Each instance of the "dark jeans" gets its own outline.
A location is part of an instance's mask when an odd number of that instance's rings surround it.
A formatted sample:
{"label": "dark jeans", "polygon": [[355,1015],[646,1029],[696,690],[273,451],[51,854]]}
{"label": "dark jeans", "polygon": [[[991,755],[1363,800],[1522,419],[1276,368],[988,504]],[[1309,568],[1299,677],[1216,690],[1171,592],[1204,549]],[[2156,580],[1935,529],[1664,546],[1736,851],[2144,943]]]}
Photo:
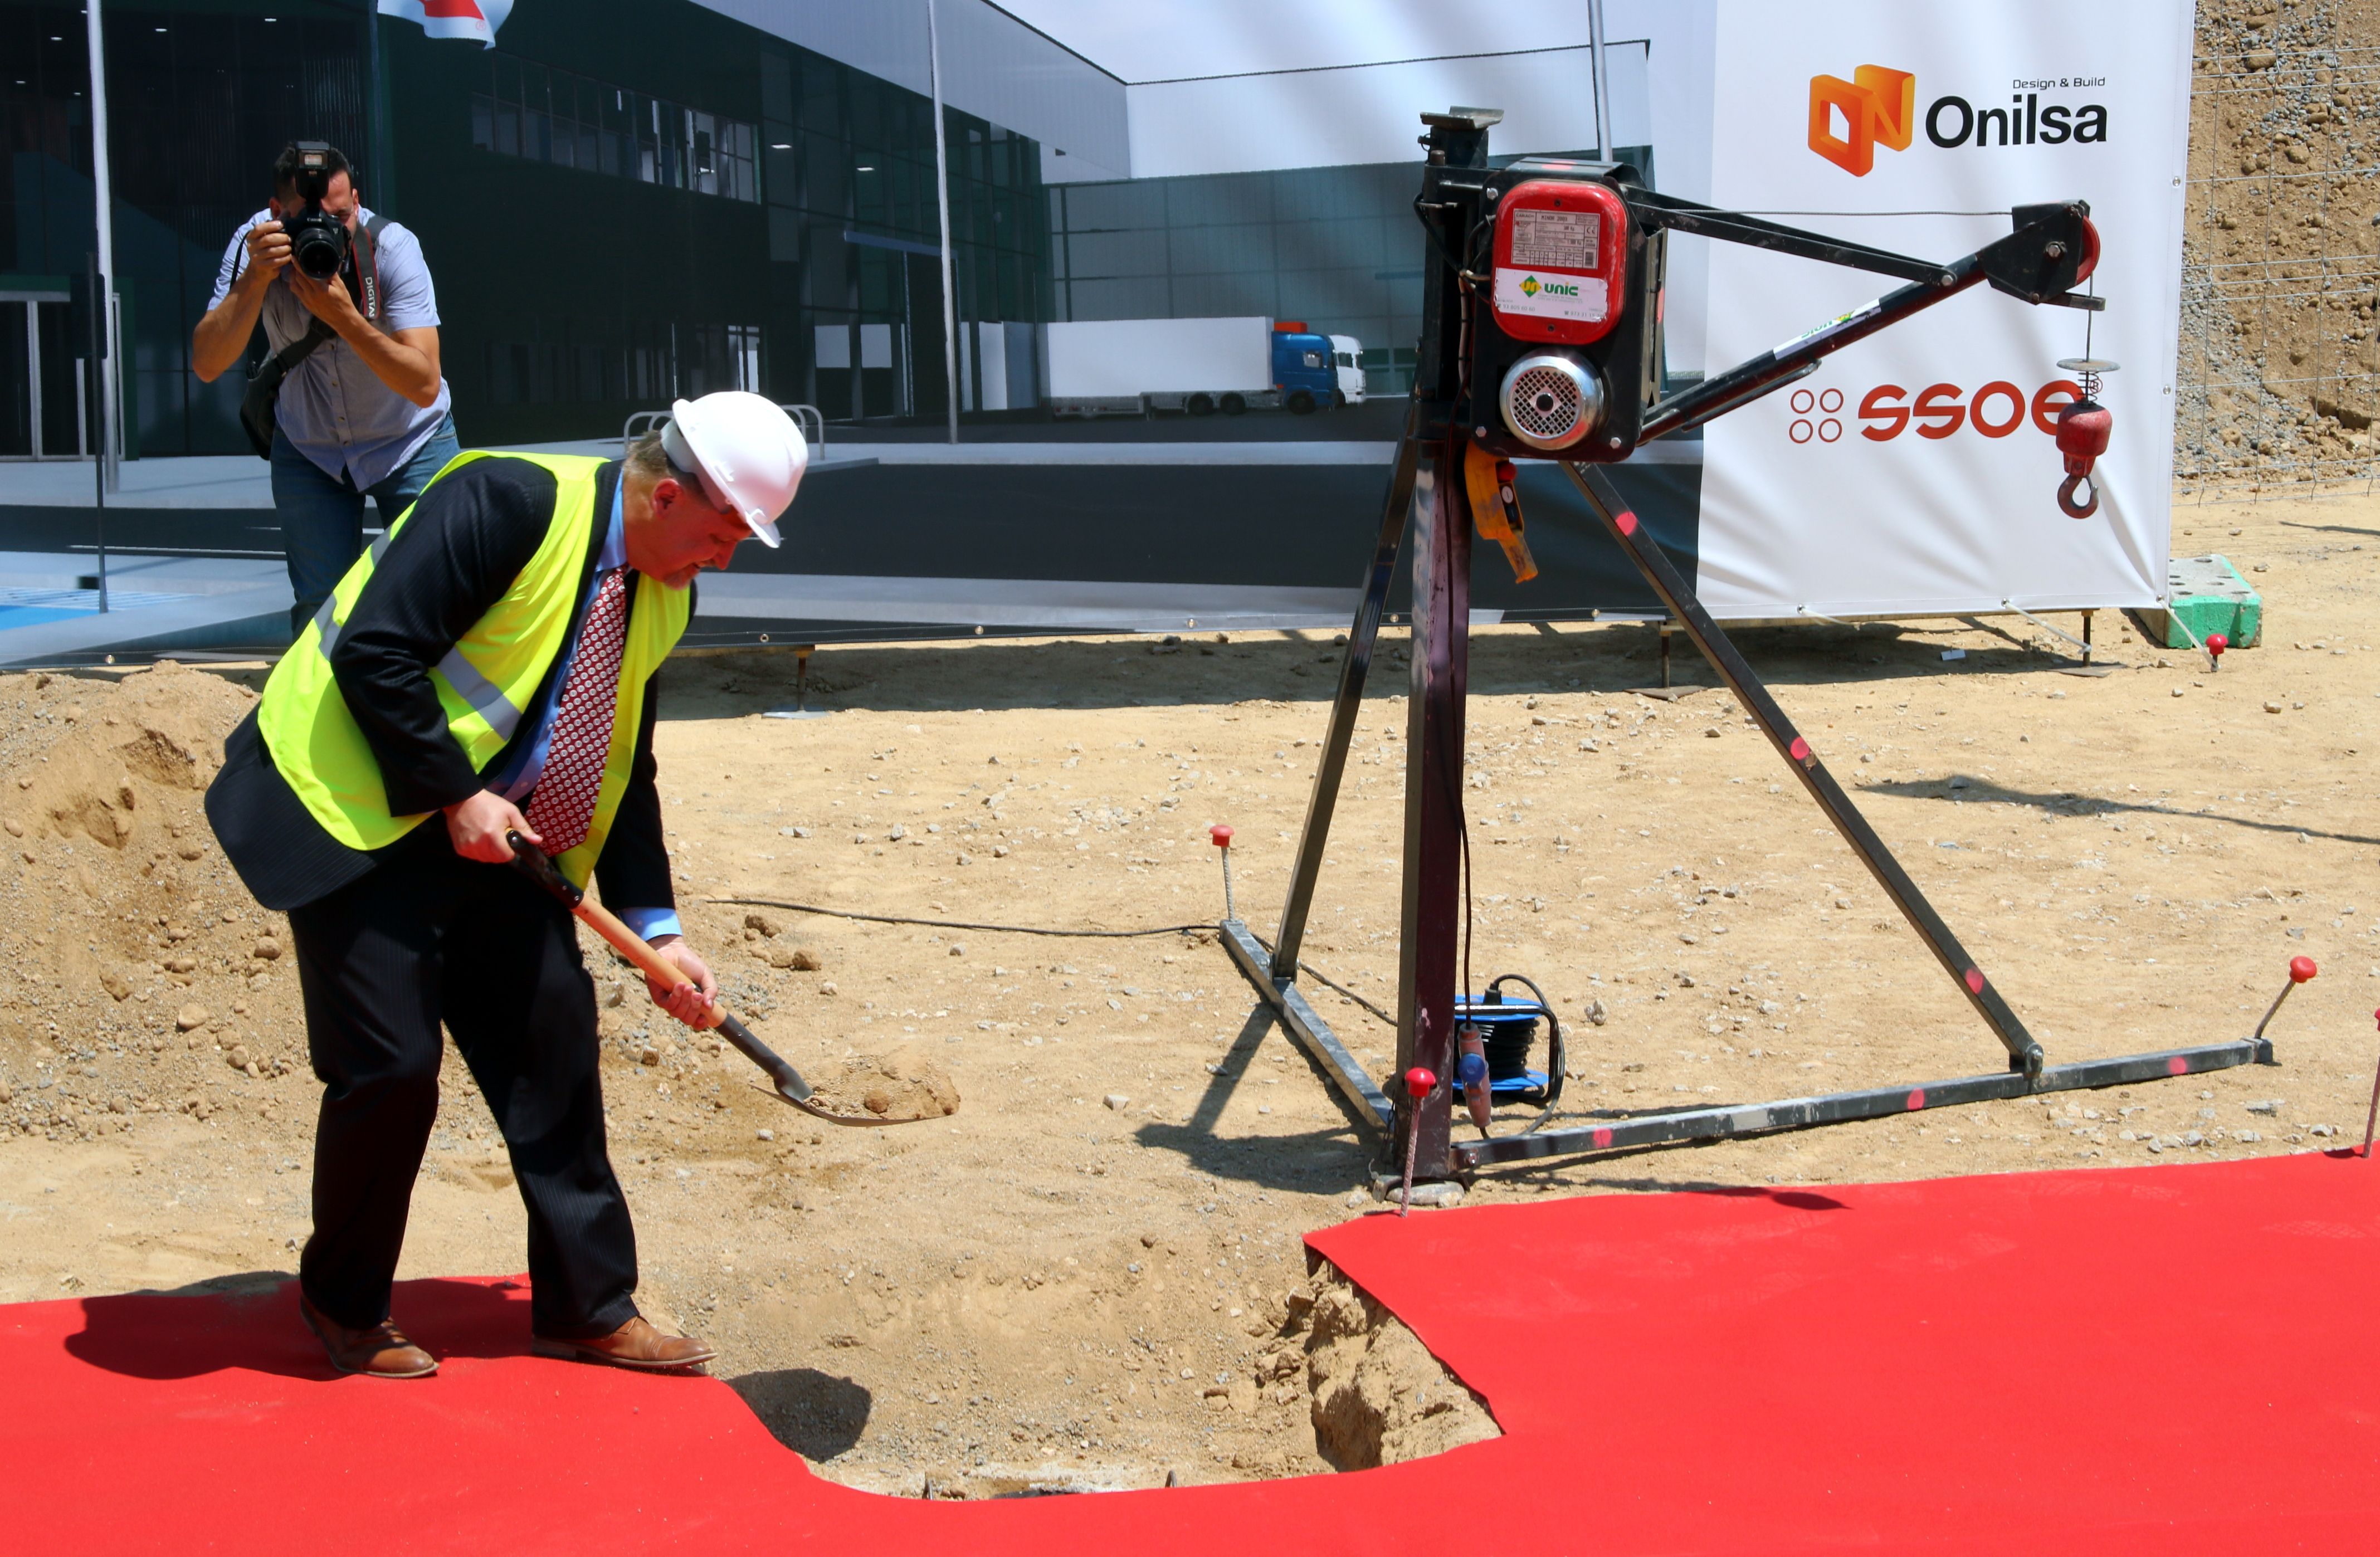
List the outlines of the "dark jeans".
{"label": "dark jeans", "polygon": [[501,1127],[528,1214],[532,1328],[540,1334],[574,1339],[606,1333],[636,1315],[637,1253],[630,1215],[606,1152],[594,994],[568,912],[516,870],[456,858],[434,817],[358,881],[289,914],[315,1072],[325,1087],[317,1127],[312,1232],[300,1259],[301,1288],[319,1309],[342,1326],[365,1329],[386,1318],[413,1186],[438,1110],[442,1019]]}
{"label": "dark jeans", "polygon": [[450,415],[418,452],[388,478],[366,490],[355,488],[346,475],[327,475],[276,429],[271,456],[272,492],[282,531],[295,602],[291,617],[293,633],[300,633],[363,550],[362,516],[367,496],[374,502],[382,529],[393,523],[460,448]]}

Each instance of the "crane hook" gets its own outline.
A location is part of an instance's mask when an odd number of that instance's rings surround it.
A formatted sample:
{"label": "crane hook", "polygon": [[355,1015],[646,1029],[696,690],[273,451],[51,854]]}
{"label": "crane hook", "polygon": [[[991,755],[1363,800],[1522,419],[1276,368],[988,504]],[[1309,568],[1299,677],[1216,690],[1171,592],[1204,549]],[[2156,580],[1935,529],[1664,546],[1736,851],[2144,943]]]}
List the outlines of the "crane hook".
{"label": "crane hook", "polygon": [[[2058,490],[2058,503],[2064,513],[2075,519],[2088,518],[2098,510],[2099,493],[2092,474],[2096,458],[2107,450],[2112,432],[2112,413],[2095,399],[2103,374],[2116,370],[2116,363],[2094,359],[2062,359],[2058,365],[2079,373],[2081,395],[2059,408],[2056,432],[2056,444],[2063,456],[2066,478]],[[2078,502],[2078,490],[2088,495]]]}

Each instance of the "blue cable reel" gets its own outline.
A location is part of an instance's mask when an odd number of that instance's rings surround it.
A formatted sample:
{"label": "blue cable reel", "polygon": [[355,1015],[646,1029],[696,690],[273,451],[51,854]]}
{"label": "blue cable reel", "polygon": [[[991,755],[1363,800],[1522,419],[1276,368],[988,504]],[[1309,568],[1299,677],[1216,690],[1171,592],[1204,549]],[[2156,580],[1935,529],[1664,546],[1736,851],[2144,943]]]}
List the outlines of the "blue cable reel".
{"label": "blue cable reel", "polygon": [[[1457,1063],[1454,1085],[1455,1099],[1467,1103],[1470,1089],[1486,1081],[1490,1103],[1523,1102],[1551,1109],[1559,1101],[1565,1074],[1565,1052],[1558,1014],[1535,982],[1520,974],[1503,974],[1490,980],[1481,995],[1458,997],[1455,1008],[1457,1025],[1475,1024],[1482,1033],[1484,1055],[1463,1055]],[[1540,1020],[1547,1026],[1547,1069],[1531,1069],[1529,1061]],[[1510,982],[1524,986],[1535,999],[1507,999],[1501,987]]]}

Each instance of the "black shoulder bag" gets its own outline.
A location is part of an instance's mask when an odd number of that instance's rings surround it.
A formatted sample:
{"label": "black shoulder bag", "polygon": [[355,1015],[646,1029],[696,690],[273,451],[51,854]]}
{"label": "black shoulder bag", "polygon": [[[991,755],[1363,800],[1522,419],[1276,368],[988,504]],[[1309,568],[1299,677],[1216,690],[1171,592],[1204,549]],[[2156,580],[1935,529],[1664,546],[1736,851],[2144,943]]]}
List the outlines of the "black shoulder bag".
{"label": "black shoulder bag", "polygon": [[[239,410],[240,421],[258,457],[271,459],[278,395],[288,372],[336,333],[317,318],[305,334],[251,368]],[[358,244],[357,265],[366,318],[378,320],[380,300],[374,255],[377,237],[386,219],[376,214],[366,223]]]}

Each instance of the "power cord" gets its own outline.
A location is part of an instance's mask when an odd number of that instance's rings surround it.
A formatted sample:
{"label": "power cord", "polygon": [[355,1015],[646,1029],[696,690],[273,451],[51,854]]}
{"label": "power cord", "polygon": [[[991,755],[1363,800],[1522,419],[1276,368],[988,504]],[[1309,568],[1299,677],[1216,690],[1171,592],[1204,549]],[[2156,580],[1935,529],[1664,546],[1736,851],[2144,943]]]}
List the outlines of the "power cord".
{"label": "power cord", "polygon": [[[1171,934],[1213,932],[1215,926],[1208,924],[1179,924],[1124,930],[1099,930],[1026,926],[868,913],[789,901],[736,896],[705,898],[711,905],[761,907],[866,922],[1062,938],[1141,938]],[[1395,1016],[1301,958],[1298,968],[1389,1026],[1395,1027]],[[1251,932],[1252,938],[1269,953],[1273,949],[1270,943]]]}
{"label": "power cord", "polygon": [[857,921],[1063,938],[1137,938],[1176,933],[1210,932],[1216,928],[1210,924],[1180,924],[1125,930],[1105,930],[1038,927],[951,920],[867,913],[794,902],[744,897],[712,897],[704,900],[714,905],[767,907]]}

